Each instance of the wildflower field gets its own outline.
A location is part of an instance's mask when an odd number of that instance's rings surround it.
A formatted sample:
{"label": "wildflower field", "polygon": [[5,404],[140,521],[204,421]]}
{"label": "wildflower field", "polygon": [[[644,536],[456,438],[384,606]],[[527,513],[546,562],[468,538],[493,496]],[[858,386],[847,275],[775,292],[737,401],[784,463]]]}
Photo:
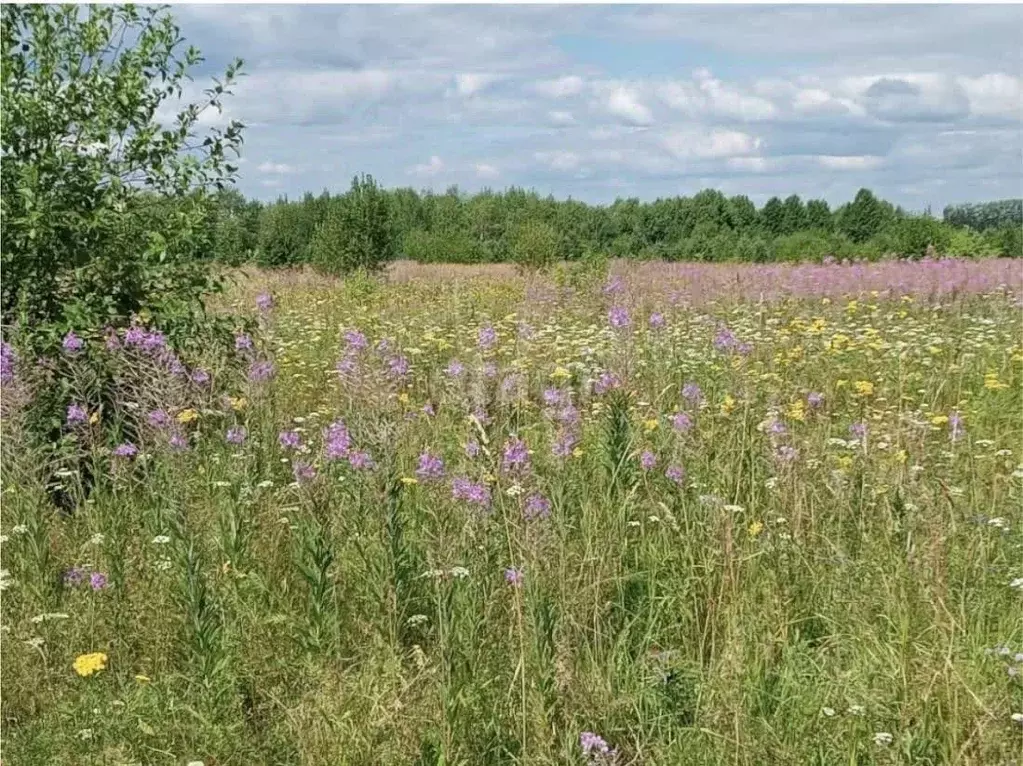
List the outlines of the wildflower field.
{"label": "wildflower field", "polygon": [[[1017,260],[941,260],[864,265],[712,266],[653,263],[525,277],[505,267],[394,266],[386,282],[331,280],[304,272],[244,272],[216,307],[248,315],[256,324],[235,337],[242,373],[214,357],[178,358],[145,323],[106,337],[67,336],[59,363],[77,388],[64,420],[59,464],[44,465],[24,423],[26,404],[45,386],[45,375],[5,346],[3,356],[2,647],[3,764],[416,764],[420,766],[496,764],[1011,764],[1023,758],[1023,277]],[[113,369],[120,393],[113,406],[92,400],[85,358]],[[100,436],[131,416],[143,425],[115,441]]]}

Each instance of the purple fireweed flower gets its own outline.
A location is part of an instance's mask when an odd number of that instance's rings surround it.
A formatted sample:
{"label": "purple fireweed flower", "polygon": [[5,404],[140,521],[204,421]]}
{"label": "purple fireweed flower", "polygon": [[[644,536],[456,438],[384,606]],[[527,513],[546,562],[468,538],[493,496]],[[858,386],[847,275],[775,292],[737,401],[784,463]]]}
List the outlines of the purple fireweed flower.
{"label": "purple fireweed flower", "polygon": [[682,389],[682,395],[684,399],[694,406],[700,405],[704,399],[700,386],[694,382],[687,382]]}
{"label": "purple fireweed flower", "polygon": [[107,581],[107,577],[104,573],[94,572],[90,576],[90,586],[93,591],[97,591],[106,587],[108,583]]}
{"label": "purple fireweed flower", "polygon": [[465,446],[465,452],[468,457],[475,458],[479,454],[480,446],[477,440],[473,439],[469,439]]}
{"label": "purple fireweed flower", "polygon": [[580,734],[580,746],[584,754],[588,755],[599,754],[606,754],[610,753],[610,749],[606,741],[598,735],[592,732],[587,731]]}
{"label": "purple fireweed flower", "polygon": [[482,370],[483,374],[486,378],[492,378],[496,377],[498,371],[497,364],[493,362],[486,362],[483,366]]}
{"label": "purple fireweed flower", "polygon": [[298,449],[301,445],[301,438],[299,432],[292,430],[287,430],[279,433],[278,440],[281,446],[286,449]]}
{"label": "purple fireweed flower", "polygon": [[457,477],[452,482],[452,497],[456,500],[462,500],[485,508],[489,508],[491,501],[491,494],[489,488],[484,484],[470,482],[466,477]]}
{"label": "purple fireweed flower", "polygon": [[484,426],[489,425],[492,421],[492,419],[483,407],[478,407],[473,411],[473,415],[480,424]]}
{"label": "purple fireweed flower", "polygon": [[426,481],[438,479],[444,477],[444,463],[441,457],[432,454],[428,451],[424,451],[418,458],[418,467],[414,474],[420,479]]}
{"label": "purple fireweed flower", "polygon": [[253,341],[250,335],[244,333],[240,333],[235,336],[235,349],[239,351],[245,350],[250,352],[253,348]]}
{"label": "purple fireweed flower", "polygon": [[369,453],[365,451],[351,451],[348,456],[349,463],[352,468],[358,470],[372,470],[376,465]]}
{"label": "purple fireweed flower", "polygon": [[621,384],[620,378],[614,373],[608,372],[602,372],[593,386],[594,393],[601,395],[611,390],[620,388]]}
{"label": "purple fireweed flower", "polygon": [[209,372],[201,368],[196,368],[191,372],[190,378],[192,382],[198,385],[204,385],[208,384],[210,380],[210,376]]}
{"label": "purple fireweed flower", "polygon": [[272,378],[275,373],[275,369],[273,363],[268,361],[257,361],[249,365],[248,372],[248,379],[253,382],[263,382]]}
{"label": "purple fireweed flower", "polygon": [[526,469],[529,465],[529,453],[525,442],[516,437],[512,437],[505,443],[503,453],[503,461],[502,465],[504,470],[509,471]]}
{"label": "purple fireweed flower", "polygon": [[693,423],[691,416],[688,413],[679,411],[672,416],[672,426],[674,430],[680,433],[685,433],[692,429]]}
{"label": "purple fireweed flower", "polygon": [[577,442],[575,435],[568,431],[560,431],[552,446],[552,454],[556,457],[564,459],[570,457]]}
{"label": "purple fireweed flower", "polygon": [[16,359],[16,355],[12,347],[7,342],[0,342],[0,382],[7,384],[12,381],[14,377],[14,371]]}
{"label": "purple fireweed flower", "polygon": [[565,426],[570,428],[574,428],[581,424],[581,414],[577,408],[569,404],[560,409],[556,415],[556,419]]}
{"label": "purple fireweed flower", "polygon": [[258,309],[263,312],[267,312],[273,309],[275,304],[274,298],[270,293],[262,292],[256,296],[255,301]]}
{"label": "purple fireweed flower", "polygon": [[716,349],[722,352],[732,350],[738,341],[732,332],[726,328],[721,328],[714,337],[713,344]]}
{"label": "purple fireweed flower", "polygon": [[[361,332],[355,329],[349,329],[344,334],[344,339],[350,352],[356,352],[364,349],[368,347],[368,342],[366,336]],[[383,340],[381,343],[385,343]],[[385,348],[380,350],[385,350]]]}
{"label": "purple fireweed flower", "polygon": [[656,330],[662,329],[665,325],[665,317],[659,312],[653,312],[649,318],[649,325],[651,329]]}
{"label": "purple fireweed flower", "polygon": [[776,419],[773,419],[767,424],[766,431],[773,436],[779,436],[787,433],[787,429],[783,422]]}
{"label": "purple fireweed flower", "polygon": [[543,398],[544,402],[547,406],[554,407],[559,405],[563,402],[565,395],[561,390],[554,388],[546,388],[543,393]]}
{"label": "purple fireweed flower", "polygon": [[73,330],[67,333],[62,342],[63,351],[70,353],[76,353],[84,348],[85,344],[83,340],[76,335]]}
{"label": "purple fireweed flower", "polygon": [[85,571],[79,567],[73,567],[64,572],[63,578],[66,583],[74,587],[83,583],[85,578]]}
{"label": "purple fireweed flower", "polygon": [[86,422],[88,418],[87,410],[81,405],[74,403],[68,406],[66,419],[68,425],[76,425]]}
{"label": "purple fireweed flower", "polygon": [[325,448],[325,457],[329,460],[336,460],[346,458],[350,452],[351,446],[351,440],[349,432],[345,423],[339,420],[331,424],[324,432]]}
{"label": "purple fireweed flower", "polygon": [[188,446],[188,441],[186,437],[179,432],[176,431],[170,435],[168,442],[171,448],[175,450],[185,450]]}
{"label": "purple fireweed flower", "polygon": [[516,374],[510,374],[501,382],[501,392],[503,396],[507,397],[513,394],[520,381],[520,376]]}
{"label": "purple fireweed flower", "polygon": [[775,458],[783,463],[788,463],[793,462],[798,459],[799,455],[798,450],[788,445],[781,445],[775,451]]}
{"label": "purple fireweed flower", "polygon": [[141,345],[146,336],[146,330],[142,327],[137,325],[133,325],[125,331],[124,338],[124,342],[126,345],[133,346]]}
{"label": "purple fireweed flower", "polygon": [[506,582],[511,585],[516,587],[521,585],[523,580],[523,573],[521,569],[515,568],[506,568],[504,571],[504,577]]}
{"label": "purple fireweed flower", "polygon": [[243,427],[230,427],[226,433],[226,442],[237,445],[244,443],[247,435],[246,429]]}
{"label": "purple fireweed flower", "polygon": [[497,334],[493,327],[488,325],[479,329],[477,339],[477,344],[480,349],[487,350],[493,348],[497,340]]}
{"label": "purple fireweed flower", "polygon": [[463,364],[458,359],[452,359],[447,366],[445,370],[445,374],[453,378],[459,377],[465,369]]}
{"label": "purple fireweed flower", "polygon": [[613,306],[608,313],[608,319],[610,326],[616,329],[626,328],[632,323],[627,309],[621,306]]}
{"label": "purple fireweed flower", "polygon": [[116,351],[120,349],[122,344],[116,330],[110,326],[105,329],[105,348],[109,351]]}
{"label": "purple fireweed flower", "polygon": [[397,356],[392,358],[388,361],[389,373],[391,377],[403,377],[409,372],[409,362],[404,356]]}
{"label": "purple fireweed flower", "polygon": [[670,480],[677,484],[681,485],[685,480],[685,471],[683,467],[678,465],[672,465],[666,469],[665,476]]}
{"label": "purple fireweed flower", "polygon": [[435,408],[432,403],[427,402],[422,409],[423,414],[429,417],[433,417],[437,414]]}
{"label": "purple fireweed flower", "polygon": [[868,428],[866,422],[858,422],[851,425],[849,429],[850,434],[856,439],[861,441],[865,439],[867,434]]}
{"label": "purple fireweed flower", "polygon": [[145,351],[151,353],[166,348],[167,343],[166,338],[163,333],[155,330],[143,334],[140,344],[141,348]]}
{"label": "purple fireweed flower", "polygon": [[647,450],[640,455],[640,463],[643,470],[648,471],[653,469],[657,462],[656,456],[651,451]]}
{"label": "purple fireweed flower", "polygon": [[387,352],[390,348],[390,342],[385,338],[377,342],[375,349],[378,353],[382,354]]}
{"label": "purple fireweed flower", "polygon": [[158,409],[150,412],[147,417],[147,421],[149,425],[155,428],[162,428],[166,426],[170,423],[170,416],[164,409]]}
{"label": "purple fireweed flower", "polygon": [[116,447],[113,451],[114,456],[129,459],[134,458],[138,453],[138,448],[130,442],[124,442]]}
{"label": "purple fireweed flower", "polygon": [[819,408],[824,403],[824,395],[818,392],[810,392],[807,397],[808,406],[813,409]]}
{"label": "purple fireweed flower", "polygon": [[539,493],[532,493],[526,499],[523,511],[523,515],[526,520],[545,519],[549,517],[551,512],[551,501]]}
{"label": "purple fireweed flower", "polygon": [[354,351],[350,350],[336,363],[336,369],[339,374],[343,376],[349,376],[356,372],[358,368],[358,361]]}
{"label": "purple fireweed flower", "polygon": [[948,421],[951,441],[958,441],[964,435],[965,431],[962,417],[958,411],[954,411],[950,413]]}
{"label": "purple fireweed flower", "polygon": [[164,360],[171,375],[182,376],[186,374],[187,370],[185,366],[175,354],[171,353],[166,355]]}
{"label": "purple fireweed flower", "polygon": [[297,482],[302,483],[310,481],[316,477],[316,471],[313,465],[305,461],[297,460],[292,463],[292,468],[294,477]]}
{"label": "purple fireweed flower", "polygon": [[620,293],[624,290],[624,284],[622,278],[618,276],[615,276],[610,278],[603,288],[603,293],[606,295],[612,295]]}

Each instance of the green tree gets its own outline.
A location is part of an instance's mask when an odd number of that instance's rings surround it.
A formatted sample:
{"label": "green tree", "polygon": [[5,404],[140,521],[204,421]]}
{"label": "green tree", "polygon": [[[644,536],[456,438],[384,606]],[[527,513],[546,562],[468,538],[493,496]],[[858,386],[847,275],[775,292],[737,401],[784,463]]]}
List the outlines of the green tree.
{"label": "green tree", "polygon": [[517,227],[512,243],[511,252],[513,261],[521,268],[532,270],[538,270],[548,268],[559,258],[559,237],[557,231],[550,224],[540,221],[528,221]]}
{"label": "green tree", "polygon": [[769,199],[760,212],[760,220],[762,228],[772,237],[782,236],[785,232],[785,212],[784,203],[776,196]]}
{"label": "green tree", "polygon": [[208,265],[211,208],[207,193],[232,181],[236,168],[227,157],[240,149],[242,124],[233,122],[202,137],[195,132],[205,111],[216,108],[239,73],[241,61],[233,62],[200,102],[184,105],[170,125],[160,123],[158,113],[164,103],[179,97],[189,69],[203,60],[195,47],[180,52],[181,38],[166,7],[5,5],[0,9],[2,125],[0,131],[3,159],[0,169],[0,214],[2,218],[2,320],[49,343],[69,328],[85,334],[105,325],[122,325],[144,308],[172,338],[186,335],[204,319],[202,298],[219,285]]}
{"label": "green tree", "polygon": [[807,228],[807,222],[806,211],[801,198],[797,195],[791,195],[784,200],[783,207],[782,224],[783,234],[790,234]]}
{"label": "green tree", "polygon": [[354,177],[349,192],[339,199],[332,201],[324,219],[317,227],[310,246],[310,257],[313,264],[327,273],[344,274],[359,269],[371,272],[381,270],[388,261],[393,259],[396,253],[395,240],[390,222],[387,196],[377,185],[371,176]]}
{"label": "green tree", "polygon": [[858,191],[853,201],[842,208],[838,217],[838,229],[856,243],[862,243],[880,233],[894,217],[894,211],[876,198],[870,190],[863,188]]}
{"label": "green tree", "polygon": [[825,200],[816,199],[810,200],[806,203],[806,228],[817,231],[830,232],[834,231],[834,222],[830,208],[828,204]]}

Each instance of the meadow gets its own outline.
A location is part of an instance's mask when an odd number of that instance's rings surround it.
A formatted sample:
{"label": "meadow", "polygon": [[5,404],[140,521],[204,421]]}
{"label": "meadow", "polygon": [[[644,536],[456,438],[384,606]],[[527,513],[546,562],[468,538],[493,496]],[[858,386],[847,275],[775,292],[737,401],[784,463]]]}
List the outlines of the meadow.
{"label": "meadow", "polygon": [[[245,376],[212,355],[183,363],[144,325],[104,338],[65,337],[60,370],[81,392],[66,414],[61,465],[42,466],[22,417],[42,378],[5,346],[3,362],[2,667],[3,763],[96,765],[531,764],[1005,764],[1023,762],[1023,275],[1018,261],[947,259],[851,265],[760,266],[645,263],[522,276],[510,267],[392,266],[386,280],[324,278],[307,271],[239,271],[217,308],[250,316],[257,327],[235,337]],[[90,400],[87,357],[113,369],[120,395],[112,408]],[[145,426],[118,443],[100,437],[131,415]],[[46,485],[54,470],[74,508],[56,509]]]}

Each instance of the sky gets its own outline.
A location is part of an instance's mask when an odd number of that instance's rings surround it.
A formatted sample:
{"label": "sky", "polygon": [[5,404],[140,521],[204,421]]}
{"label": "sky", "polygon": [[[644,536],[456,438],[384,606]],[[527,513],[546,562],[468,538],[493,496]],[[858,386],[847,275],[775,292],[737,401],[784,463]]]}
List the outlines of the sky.
{"label": "sky", "polygon": [[773,195],[847,201],[863,186],[908,209],[941,208],[946,204],[1023,196],[1022,5],[781,6],[547,5],[177,5],[172,8],[183,37],[206,56],[187,95],[195,97],[234,56],[244,58],[246,73],[211,124],[238,118],[247,125],[238,189],[259,200],[347,189],[355,173],[370,173],[383,185],[443,191],[454,184],[466,192],[517,186],[595,203],[693,194],[706,187],[749,196],[759,205]]}

